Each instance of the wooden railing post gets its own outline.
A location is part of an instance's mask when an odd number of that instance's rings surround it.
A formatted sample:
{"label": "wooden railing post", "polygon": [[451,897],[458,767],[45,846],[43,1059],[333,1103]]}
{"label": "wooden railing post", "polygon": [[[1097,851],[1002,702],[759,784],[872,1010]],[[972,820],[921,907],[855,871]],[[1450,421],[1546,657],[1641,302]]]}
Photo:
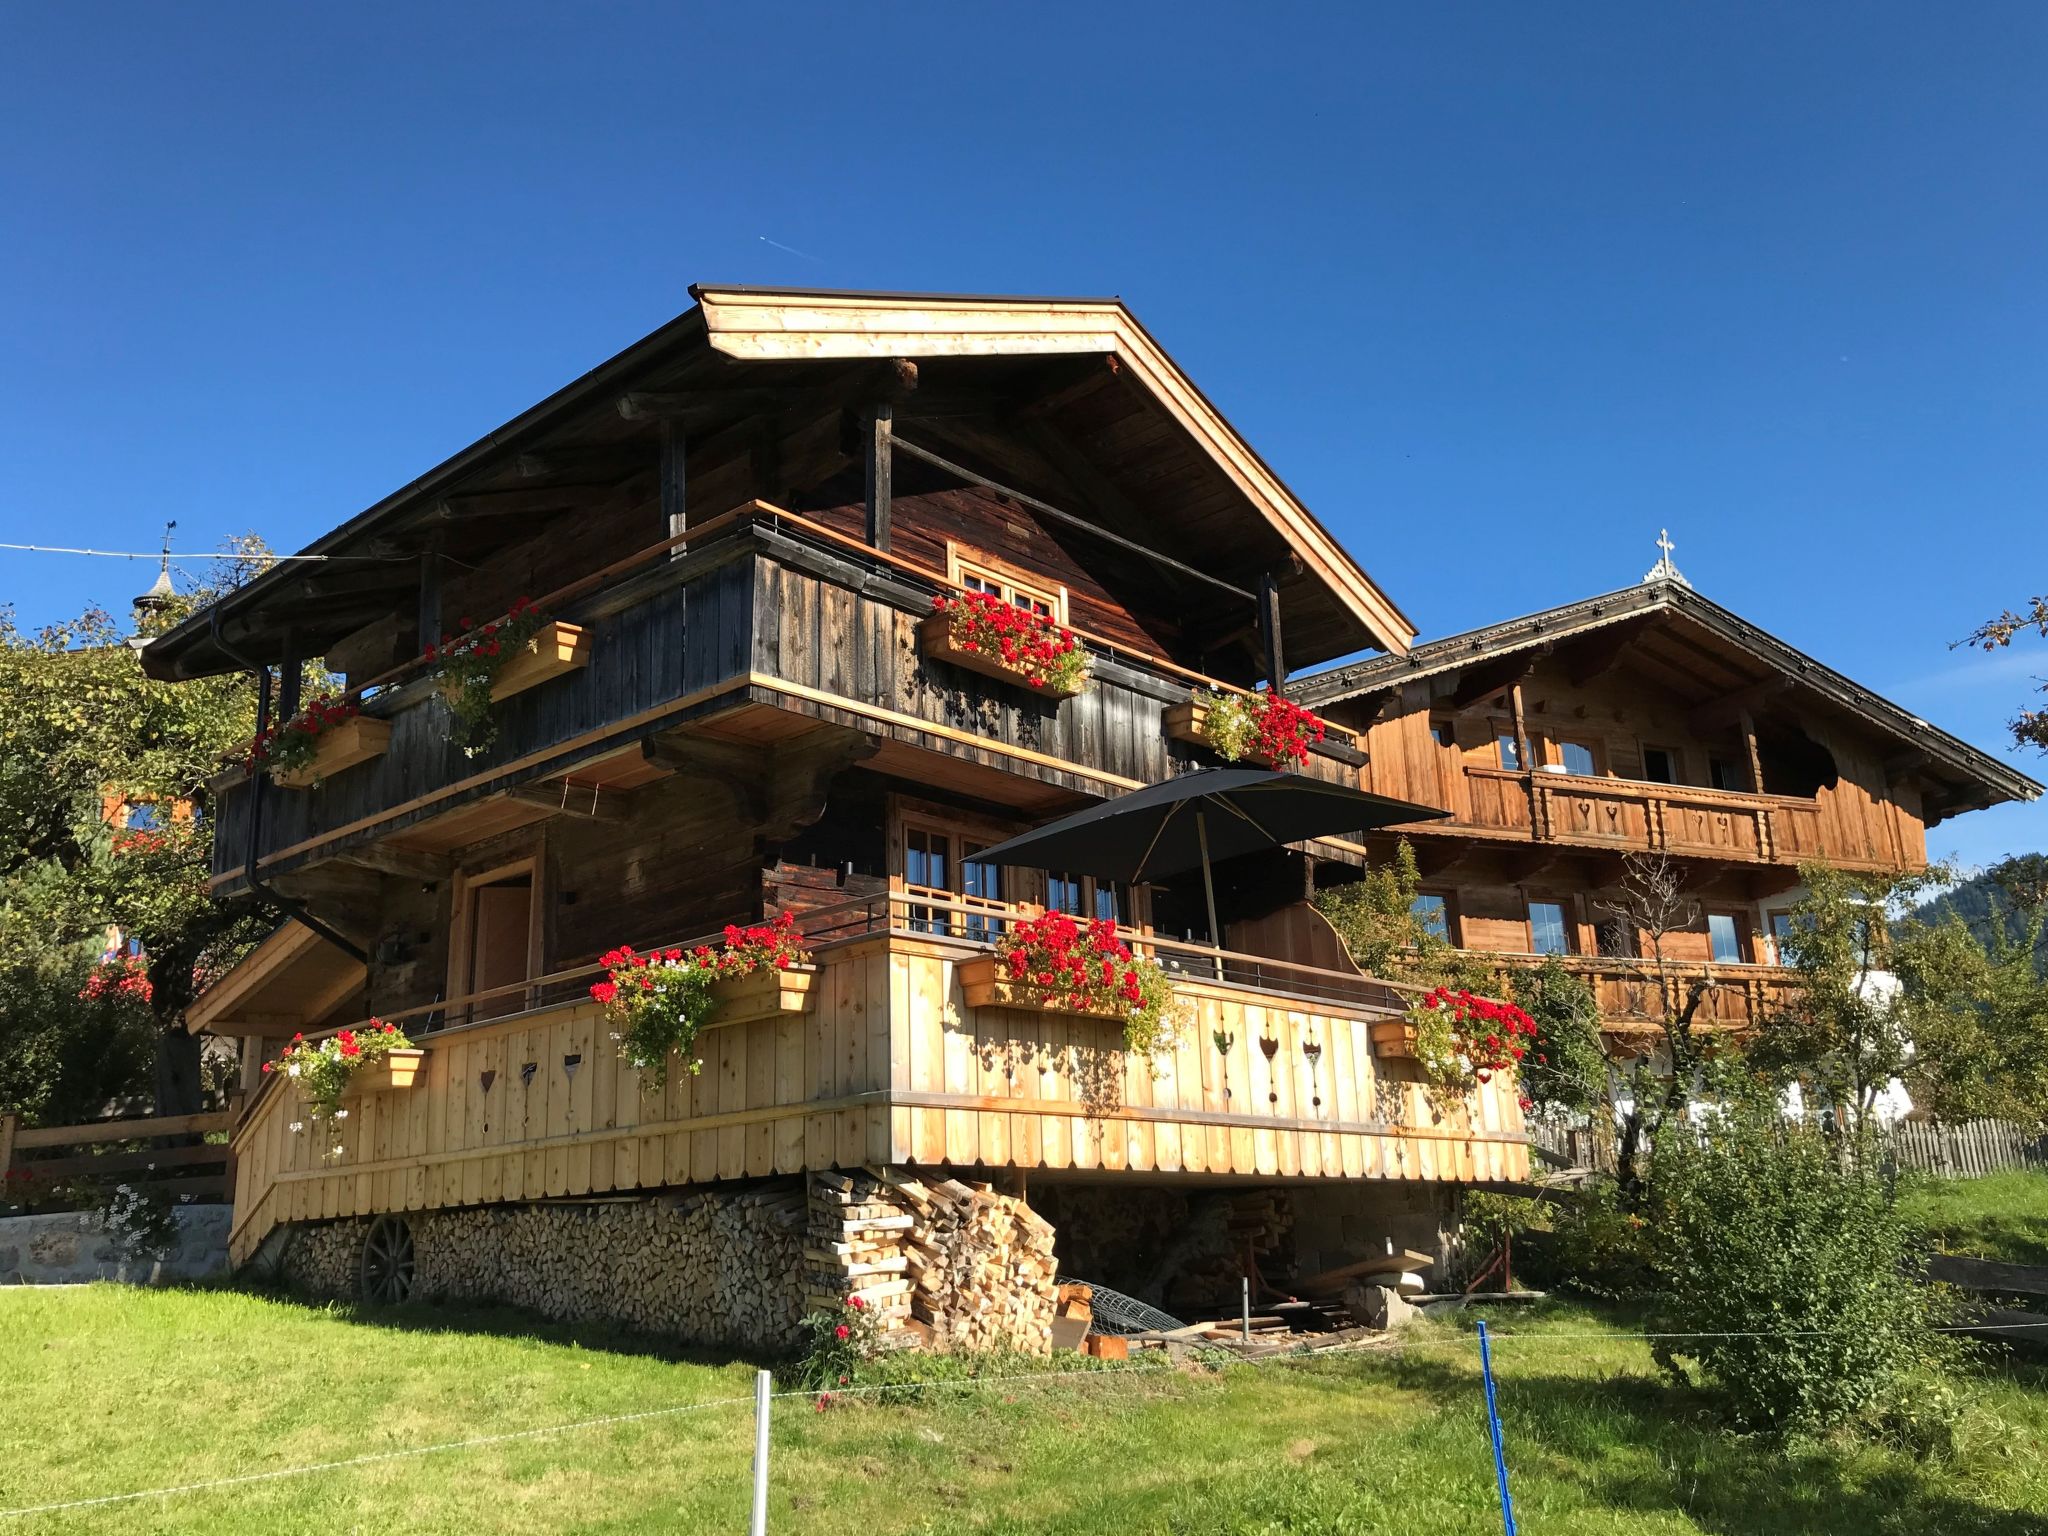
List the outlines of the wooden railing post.
{"label": "wooden railing post", "polygon": [[11,1167],[19,1116],[13,1112],[0,1113],[0,1179],[4,1179]]}

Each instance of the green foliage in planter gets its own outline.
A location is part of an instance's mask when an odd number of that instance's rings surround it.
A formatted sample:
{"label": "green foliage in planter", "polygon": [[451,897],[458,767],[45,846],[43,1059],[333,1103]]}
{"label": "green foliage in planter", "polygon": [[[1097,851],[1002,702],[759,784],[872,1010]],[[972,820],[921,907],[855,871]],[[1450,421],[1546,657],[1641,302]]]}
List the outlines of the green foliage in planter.
{"label": "green foliage in planter", "polygon": [[461,618],[462,631],[428,647],[425,654],[452,714],[450,737],[468,756],[475,757],[493,744],[496,738],[492,689],[502,671],[531,647],[535,636],[548,622],[526,596],[517,597],[505,618],[478,624],[468,617]]}

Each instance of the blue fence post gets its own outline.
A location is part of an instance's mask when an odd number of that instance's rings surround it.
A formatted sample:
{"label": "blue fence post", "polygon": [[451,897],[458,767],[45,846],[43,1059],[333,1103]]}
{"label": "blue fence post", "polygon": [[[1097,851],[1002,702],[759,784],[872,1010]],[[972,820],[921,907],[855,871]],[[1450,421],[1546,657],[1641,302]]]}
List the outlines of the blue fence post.
{"label": "blue fence post", "polygon": [[1482,1372],[1491,1440],[1503,1523],[1504,1536],[1518,1536],[1505,1461],[1502,1425],[1498,1410],[1495,1385],[1491,1362],[1489,1328],[1482,1319],[1477,1325],[1482,1364]]}

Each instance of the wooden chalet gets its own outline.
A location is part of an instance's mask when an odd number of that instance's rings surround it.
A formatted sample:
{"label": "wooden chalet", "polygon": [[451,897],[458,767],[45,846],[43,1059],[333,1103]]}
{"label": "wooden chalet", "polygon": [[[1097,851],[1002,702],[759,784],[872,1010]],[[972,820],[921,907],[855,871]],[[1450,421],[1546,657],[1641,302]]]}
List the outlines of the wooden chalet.
{"label": "wooden chalet", "polygon": [[[272,1257],[312,1284],[533,1298],[707,1337],[784,1341],[804,1304],[855,1290],[928,1339],[985,1339],[960,1318],[1015,1313],[1015,1341],[1042,1348],[1054,1263],[1188,1307],[1232,1299],[1248,1265],[1267,1283],[1443,1236],[1457,1186],[1520,1182],[1528,1164],[1513,1088],[1497,1080],[1456,1113],[1431,1107],[1408,1061],[1376,1057],[1372,1030],[1408,1006],[1401,987],[1363,977],[1299,901],[1310,859],[1356,866],[1366,850],[1355,837],[1240,859],[1219,871],[1225,942],[1207,933],[1199,879],[1126,889],[1074,875],[977,865],[976,850],[1065,812],[1213,760],[1184,726],[1193,693],[1241,691],[1365,649],[1401,661],[1413,628],[1119,302],[697,289],[689,312],[319,540],[146,647],[142,665],[160,679],[260,672],[272,717],[294,715],[302,662],[321,657],[362,709],[290,783],[231,769],[211,789],[215,890],[277,900],[295,922],[209,995],[194,1023],[247,1038],[251,1068],[290,1036],[370,1014],[401,1023],[427,1051],[412,1083],[367,1085],[335,1125],[310,1126],[293,1087],[264,1078],[238,1128],[234,1258]],[[785,985],[731,998],[701,1040],[702,1071],[655,1088],[621,1061],[588,988],[607,949],[682,942],[785,912],[797,914],[817,964]],[[1007,1004],[962,980],[1006,920],[1045,906],[1117,919],[1174,975],[1190,1024],[1156,1062],[1129,1056],[1114,1023]],[[979,669],[928,622],[935,598],[975,590],[1050,615],[1082,636],[1091,664],[1086,690],[1058,700]],[[422,652],[524,596],[550,621],[495,708],[495,742],[462,750]],[[1335,730],[1303,771],[1357,784],[1369,742]],[[991,1253],[1039,1253],[987,1294]]]}
{"label": "wooden chalet", "polygon": [[[1649,976],[1647,935],[1613,916],[1627,854],[1664,853],[1678,862],[1692,920],[1664,941],[1674,985],[1708,973],[1719,983],[1705,1005],[1714,1022],[1739,1029],[1767,1018],[1789,981],[1780,950],[1800,888],[1798,864],[1812,859],[1863,871],[1924,869],[1927,829],[1958,813],[2041,793],[2035,781],[1834,672],[1695,591],[1676,569],[1669,542],[1640,585],[1325,671],[1298,684],[1295,695],[1353,729],[1366,752],[1365,788],[1446,809],[1449,817],[1404,829],[1425,880],[1422,910],[1458,946],[1518,967],[1555,953],[1594,985],[1615,1049],[1646,1033],[1661,1004]],[[1390,851],[1391,838],[1370,837],[1377,855]]]}

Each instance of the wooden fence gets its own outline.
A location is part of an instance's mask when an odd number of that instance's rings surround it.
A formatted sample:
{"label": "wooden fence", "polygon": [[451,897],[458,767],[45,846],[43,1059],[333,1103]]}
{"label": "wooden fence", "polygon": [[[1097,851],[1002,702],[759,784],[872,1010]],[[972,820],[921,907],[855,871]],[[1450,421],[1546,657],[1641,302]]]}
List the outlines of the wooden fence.
{"label": "wooden fence", "polygon": [[107,1120],[67,1126],[22,1128],[13,1114],[0,1115],[0,1200],[31,1204],[44,1192],[74,1180],[118,1179],[147,1184],[173,1198],[217,1203],[232,1198],[233,1153],[225,1141],[193,1143],[192,1138],[231,1131],[240,1105],[233,1101],[226,1109],[191,1115]]}
{"label": "wooden fence", "polygon": [[1974,1177],[2014,1169],[2048,1169],[2048,1136],[2031,1132],[2011,1123],[1997,1120],[1982,1120],[1953,1124],[1907,1121],[1894,1128],[1891,1138],[1891,1154],[1900,1169],[1950,1178]]}

